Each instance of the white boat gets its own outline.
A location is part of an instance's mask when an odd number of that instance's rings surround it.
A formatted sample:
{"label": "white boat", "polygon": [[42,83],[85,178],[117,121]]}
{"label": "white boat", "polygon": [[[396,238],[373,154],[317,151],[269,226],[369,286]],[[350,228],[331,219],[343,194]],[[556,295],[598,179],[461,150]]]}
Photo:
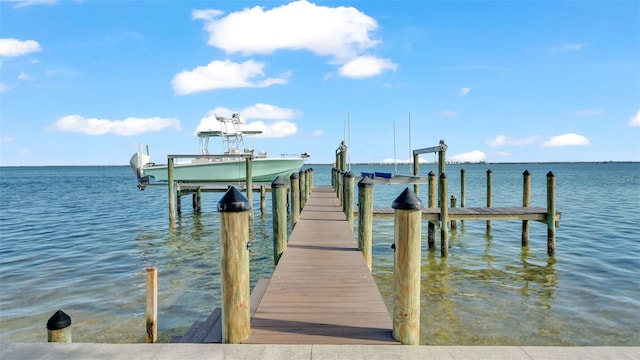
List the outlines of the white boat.
{"label": "white boat", "polygon": [[[216,115],[216,119],[219,123],[221,130],[205,130],[196,132],[200,143],[200,155],[185,155],[175,156],[179,158],[194,158],[187,162],[174,162],[174,180],[182,182],[220,182],[229,183],[246,181],[246,157],[252,157],[252,182],[270,182],[279,176],[288,178],[293,172],[298,172],[309,156],[306,152],[298,156],[267,157],[265,152],[254,153],[254,149],[244,148],[244,135],[260,135],[261,131],[241,129],[242,120],[239,114],[234,113],[231,118]],[[141,149],[130,158],[130,165],[138,179],[141,190],[152,181],[161,182],[168,182],[168,166],[164,164],[156,164],[151,161],[148,149],[146,155]],[[208,148],[209,140],[213,137],[221,139],[223,154],[210,154]]]}

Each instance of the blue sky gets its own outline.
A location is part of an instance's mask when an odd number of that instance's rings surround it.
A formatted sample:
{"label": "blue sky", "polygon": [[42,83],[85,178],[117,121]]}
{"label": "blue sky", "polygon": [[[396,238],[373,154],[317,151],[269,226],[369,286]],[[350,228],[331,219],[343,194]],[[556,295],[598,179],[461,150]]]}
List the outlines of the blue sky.
{"label": "blue sky", "polygon": [[448,145],[448,160],[502,162],[593,161],[640,161],[640,1],[316,1],[108,1],[4,0],[0,2],[0,165],[125,165],[140,143],[149,144],[153,161],[165,163],[167,154],[197,154],[196,129],[209,126],[214,113],[226,115],[239,111],[250,128],[263,130],[263,135],[249,139],[249,144],[272,155],[311,152],[311,163],[332,163],[335,149],[346,136],[352,162],[377,162],[410,159],[410,149],[434,146],[443,138]]}

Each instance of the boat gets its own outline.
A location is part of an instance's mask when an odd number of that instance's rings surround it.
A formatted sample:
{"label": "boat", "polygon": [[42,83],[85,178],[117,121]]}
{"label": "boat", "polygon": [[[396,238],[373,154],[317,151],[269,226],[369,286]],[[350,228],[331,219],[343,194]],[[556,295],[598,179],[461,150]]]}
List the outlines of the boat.
{"label": "boat", "polygon": [[382,172],[374,172],[374,174],[376,178],[380,178],[391,179],[392,177],[392,173]]}
{"label": "boat", "polygon": [[[310,156],[307,152],[297,156],[283,155],[279,157],[267,157],[266,152],[262,151],[255,154],[253,149],[244,147],[244,136],[262,134],[260,130],[250,130],[242,129],[243,120],[238,113],[234,113],[231,118],[215,115],[221,130],[204,130],[196,132],[199,139],[200,155],[178,155],[174,158],[193,158],[189,161],[174,163],[174,180],[181,182],[211,182],[230,183],[246,181],[246,158],[252,157],[252,182],[271,182],[279,176],[288,178],[291,174],[300,170],[305,161]],[[151,183],[168,181],[168,164],[153,164],[147,147],[147,153],[142,153],[142,144],[139,149],[130,159],[130,165],[138,180],[138,187],[142,189]],[[223,151],[223,154],[210,154],[208,147],[210,138],[220,138]]]}

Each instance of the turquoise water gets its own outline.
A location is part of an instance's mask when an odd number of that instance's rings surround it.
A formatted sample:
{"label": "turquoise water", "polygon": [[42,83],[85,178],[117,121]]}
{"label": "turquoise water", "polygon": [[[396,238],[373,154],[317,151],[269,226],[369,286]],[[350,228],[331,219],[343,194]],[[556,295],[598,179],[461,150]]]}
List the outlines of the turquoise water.
{"label": "turquoise water", "polygon": [[[640,163],[605,163],[601,164],[499,164],[465,165],[467,207],[482,206],[486,203],[486,169],[493,170],[493,206],[519,206],[522,200],[522,172],[527,168],[532,176],[532,206],[546,206],[546,173],[553,170],[557,184],[557,208],[563,215],[557,234],[557,255],[549,258],[546,253],[546,225],[532,221],[529,248],[520,248],[520,221],[494,221],[491,233],[487,234],[484,221],[468,221],[451,233],[449,257],[442,260],[439,250],[429,250],[426,245],[426,226],[423,226],[423,263],[421,343],[444,345],[640,345]],[[0,167],[0,185],[4,191],[0,209],[0,342],[46,342],[46,320],[60,308],[73,318],[73,342],[144,343],[145,289],[145,267],[156,266],[159,270],[159,341],[169,341],[173,335],[182,335],[194,321],[201,321],[220,303],[219,276],[219,215],[215,209],[221,193],[204,193],[201,213],[194,213],[186,196],[175,226],[169,224],[166,188],[159,187],[138,191],[129,167]],[[391,305],[393,261],[393,220],[374,220],[374,276],[387,305]],[[256,212],[250,260],[252,284],[273,272],[270,202],[266,214],[259,214],[259,196],[254,196]],[[405,186],[385,185],[374,187],[375,205],[388,206]],[[449,193],[460,197],[460,165],[449,165],[446,170],[449,180]],[[330,185],[330,165],[313,165],[315,185]],[[393,166],[353,166],[351,171],[394,171]],[[434,165],[422,165],[422,174],[437,170]],[[421,186],[420,195],[425,202],[426,186]],[[399,166],[399,173],[408,173],[408,166]]]}

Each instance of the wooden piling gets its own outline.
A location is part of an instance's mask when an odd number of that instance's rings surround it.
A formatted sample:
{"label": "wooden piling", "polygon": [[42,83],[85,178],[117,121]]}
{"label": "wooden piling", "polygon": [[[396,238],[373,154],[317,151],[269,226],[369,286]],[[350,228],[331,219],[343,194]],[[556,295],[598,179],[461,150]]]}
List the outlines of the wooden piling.
{"label": "wooden piling", "polygon": [[[466,172],[464,168],[463,167],[460,171],[460,175],[461,185],[460,184],[461,190],[460,207],[462,208],[466,207]],[[461,225],[464,226],[464,220],[461,220]]]}
{"label": "wooden piling", "polygon": [[362,253],[365,259],[365,261],[370,271],[372,268],[372,243],[373,209],[373,194],[374,182],[368,177],[363,177],[358,183],[358,248]]}
{"label": "wooden piling", "polygon": [[[442,176],[440,175],[444,173],[445,173],[446,155],[447,145],[446,145],[444,140],[439,140],[440,149],[438,152],[438,177]],[[439,199],[439,201],[446,201],[446,199]]]}
{"label": "wooden piling", "polygon": [[[451,208],[455,208],[457,204],[457,200],[455,195],[451,195],[450,202],[450,206]],[[457,229],[457,221],[455,220],[450,220],[450,227],[453,231],[453,229]]]}
{"label": "wooden piling", "polygon": [[556,243],[556,237],[555,230],[556,226],[555,221],[556,216],[555,195],[555,176],[550,170],[547,175],[547,251],[550,256],[555,255]]}
{"label": "wooden piling", "polygon": [[167,168],[168,174],[168,186],[169,208],[169,214],[170,222],[173,223],[175,219],[175,195],[174,172],[174,160],[172,157],[168,157],[168,164]]}
{"label": "wooden piling", "polygon": [[354,205],[354,181],[355,175],[351,171],[347,171],[344,176],[344,202],[343,207],[347,221],[348,221],[350,229],[353,231]]}
{"label": "wooden piling", "polygon": [[146,343],[157,343],[157,311],[158,307],[157,290],[157,267],[148,267],[146,270],[146,315],[145,319],[146,327]]}
{"label": "wooden piling", "polygon": [[298,181],[299,183],[299,177],[298,173],[292,173],[290,176],[291,192],[290,190],[291,201],[290,199],[291,205],[291,209],[292,221],[294,225],[299,221],[300,217],[300,195],[299,186]]}
{"label": "wooden piling", "polygon": [[[492,173],[491,169],[487,169],[487,187],[486,200],[487,208],[491,208],[492,206]],[[491,232],[492,226],[491,220],[487,220],[486,223],[486,228],[487,232]]]}
{"label": "wooden piling", "polygon": [[177,192],[176,201],[176,210],[178,215],[181,214],[182,193],[179,189]]}
{"label": "wooden piling", "polygon": [[[441,248],[441,255],[444,257],[448,256],[448,214],[447,201],[442,201],[440,205],[440,226]],[[446,199],[447,195],[447,178],[445,172],[440,175],[439,187],[441,199]]]}
{"label": "wooden piling", "polygon": [[393,309],[393,337],[402,344],[411,345],[419,345],[420,335],[420,291],[421,285],[420,281],[421,275],[421,213],[422,203],[417,196],[407,188],[394,201],[392,205],[394,211],[394,242],[395,246],[394,261],[394,286]]}
{"label": "wooden piling", "polygon": [[299,178],[299,182],[298,183],[299,187],[300,205],[300,209],[304,208],[305,202],[306,204],[306,199],[305,194],[306,194],[304,178],[304,171],[300,170],[298,174]]}
{"label": "wooden piling", "polygon": [[61,310],[57,310],[48,320],[46,325],[47,329],[47,334],[48,342],[71,343],[72,341],[72,335],[71,320],[70,316],[65,313]]}
{"label": "wooden piling", "polygon": [[192,194],[192,208],[195,212],[197,208],[197,200],[196,196],[197,196],[195,192],[193,193]]}
{"label": "wooden piling", "polygon": [[250,336],[250,317],[249,252],[248,248],[249,234],[249,218],[248,213],[251,209],[249,202],[233,185],[218,202],[218,210],[220,214],[221,264],[221,286],[222,290],[221,309],[222,343],[239,344]]}
{"label": "wooden piling", "polygon": [[[414,176],[418,176],[419,174],[419,154],[413,154],[413,174]],[[419,184],[415,183],[413,187],[414,187],[414,193],[417,195],[419,195]]]}
{"label": "wooden piling", "polygon": [[[431,170],[428,175],[428,208],[436,208],[436,185],[435,174]],[[435,223],[429,220],[428,225],[428,245],[429,249],[435,248]]]}
{"label": "wooden piling", "polygon": [[307,168],[309,169],[306,169],[306,184],[307,196],[307,200],[310,196],[312,191],[313,183],[312,185],[313,179],[313,171],[311,168]]}
{"label": "wooden piling", "polygon": [[[530,174],[527,169],[523,173],[523,207],[530,207],[530,191],[531,189]],[[525,247],[528,246],[529,240],[529,220],[522,220],[522,227],[521,246]]]}
{"label": "wooden piling", "polygon": [[201,211],[201,196],[202,190],[201,192],[201,187],[198,187],[196,191],[196,201],[197,199],[196,211],[199,212]]}
{"label": "wooden piling", "polygon": [[278,176],[271,184],[272,194],[272,206],[273,228],[273,242],[274,264],[278,264],[279,259],[287,248],[287,209],[286,205],[287,191],[285,180]]}
{"label": "wooden piling", "polygon": [[252,228],[254,221],[253,202],[253,197],[252,192],[253,194],[252,171],[252,156],[247,156],[245,159],[245,177],[246,191],[246,195],[249,205],[251,209],[249,212],[249,223]]}
{"label": "wooden piling", "polygon": [[263,185],[261,185],[260,188],[260,196],[261,212],[262,214],[266,213],[266,187]]}
{"label": "wooden piling", "polygon": [[338,185],[338,200],[340,207],[343,207],[344,201],[344,175],[345,171],[340,170],[338,173],[337,179]]}

